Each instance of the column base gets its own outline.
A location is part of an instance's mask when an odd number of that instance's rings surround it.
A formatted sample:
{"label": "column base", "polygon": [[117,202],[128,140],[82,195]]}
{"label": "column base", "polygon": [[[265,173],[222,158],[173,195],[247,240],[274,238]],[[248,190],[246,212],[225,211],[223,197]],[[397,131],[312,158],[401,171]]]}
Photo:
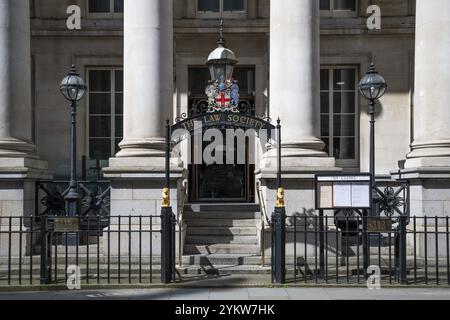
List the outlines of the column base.
{"label": "column base", "polygon": [[141,157],[151,157],[164,158],[165,154],[165,138],[152,138],[150,139],[127,139],[122,141],[119,145],[121,150],[117,153],[116,157],[120,158]]}
{"label": "column base", "polygon": [[450,140],[434,140],[436,141],[417,142],[413,142],[411,146],[412,151],[407,155],[407,159],[416,159],[437,158],[450,157]]}
{"label": "column base", "polygon": [[25,142],[21,140],[13,138],[2,138],[0,141],[0,157],[15,158],[39,158],[33,154],[36,148],[33,144]]}
{"label": "column base", "polygon": [[[119,157],[110,159],[109,167],[103,169],[104,177],[111,181],[111,196],[110,213],[112,217],[110,229],[116,231],[120,228],[121,232],[130,228],[136,231],[139,227],[139,219],[135,216],[141,216],[141,226],[143,230],[153,230],[152,236],[152,251],[155,258],[160,254],[161,238],[159,233],[161,221],[162,191],[165,186],[165,158],[161,157]],[[171,175],[170,200],[173,211],[177,216],[179,204],[182,198],[182,186],[186,173],[179,159],[174,157],[171,161]],[[112,232],[110,240],[110,254],[115,255],[119,253],[118,232]],[[128,253],[128,240],[125,232],[121,239],[120,254]],[[142,239],[144,253],[149,251],[150,235],[147,231]],[[137,247],[133,247],[131,254],[138,255]],[[103,245],[107,245],[108,237],[107,235],[103,237]],[[139,235],[134,233],[132,241]],[[133,216],[130,221],[128,216]],[[150,216],[153,216],[150,224]]]}
{"label": "column base", "polygon": [[444,217],[450,215],[450,157],[437,157],[435,158],[421,158],[407,159],[403,168],[396,172],[391,173],[392,177],[396,179],[408,179],[411,184],[410,188],[411,206],[411,216],[424,217],[424,216],[433,217]]}
{"label": "column base", "polygon": [[[160,157],[130,157],[126,158],[110,158],[109,167],[102,170],[105,178],[111,181],[111,216],[134,215],[160,215],[162,199],[162,190],[165,186],[165,159]],[[171,204],[175,213],[177,212],[177,202],[181,197],[180,190],[181,192],[182,181],[186,175],[185,170],[181,167],[181,163],[177,157],[177,159],[171,159],[171,181],[170,194]]]}
{"label": "column base", "polygon": [[[327,157],[282,157],[282,186],[285,190],[286,212],[287,215],[300,214],[306,214],[315,211],[314,194],[314,176],[318,173],[334,173],[341,172],[342,168],[335,167],[335,159]],[[277,190],[276,180],[277,176],[277,158],[269,155],[264,157],[261,161],[260,169],[255,172],[256,179],[260,181],[266,206],[270,210],[275,207],[277,198],[276,194]]]}

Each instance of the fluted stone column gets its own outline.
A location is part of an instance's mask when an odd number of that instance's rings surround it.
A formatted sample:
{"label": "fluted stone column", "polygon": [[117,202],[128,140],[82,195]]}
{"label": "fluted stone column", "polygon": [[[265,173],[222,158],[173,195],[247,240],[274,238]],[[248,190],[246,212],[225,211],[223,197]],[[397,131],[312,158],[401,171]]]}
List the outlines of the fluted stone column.
{"label": "fluted stone column", "polygon": [[29,1],[22,1],[6,0],[0,2],[0,157],[21,157],[26,156],[33,152],[35,148],[31,141],[32,140],[31,125],[32,120],[31,105],[31,76],[30,41]]}
{"label": "fluted stone column", "polygon": [[288,0],[284,1],[271,1],[270,32],[270,113],[273,118],[281,117],[283,129],[283,157],[325,157],[324,144],[319,138],[320,90],[320,14],[318,1],[310,0],[305,1]]}
{"label": "fluted stone column", "polygon": [[[286,207],[289,215],[311,210],[314,206],[313,178],[315,172],[337,171],[334,158],[330,158],[324,151],[325,144],[319,139],[320,133],[320,17],[319,2],[315,0],[285,0],[281,1],[271,1],[270,8],[270,117],[275,120],[279,117],[281,121],[282,131],[282,184],[285,189]],[[276,186],[275,182],[277,162],[276,151],[273,147],[263,157],[257,176],[262,185],[267,208],[273,208],[276,200]]]}
{"label": "fluted stone column", "polygon": [[[47,163],[38,159],[34,153],[35,147],[32,140],[31,68],[29,0],[2,0],[0,4],[0,217],[16,216],[15,217],[29,216],[34,213],[35,179],[49,179]],[[11,235],[11,256],[19,256],[19,231],[30,225],[31,221],[24,218],[20,225],[20,219],[11,219],[12,231],[16,233]],[[9,220],[5,218],[0,220],[0,243],[7,243],[9,237],[5,231],[9,231]],[[22,245],[22,255],[30,251],[24,246],[29,244],[29,239],[24,235]],[[1,245],[0,250],[0,257],[8,254],[7,246]]]}
{"label": "fluted stone column", "polygon": [[[135,0],[125,1],[124,14],[124,138],[120,145],[120,152],[109,161],[109,167],[103,170],[105,178],[111,180],[111,216],[144,215],[159,215],[161,211],[162,190],[164,186],[165,152],[165,131],[166,119],[172,119],[173,101],[173,37],[172,0]],[[172,208],[177,213],[177,198],[178,182],[183,172],[177,160],[173,158],[171,171],[172,183],[171,190]],[[153,233],[154,254],[158,254],[160,246],[159,234]],[[121,230],[128,228],[127,223],[123,218]],[[153,218],[153,227],[160,223],[159,219]],[[117,228],[118,219],[113,221],[112,229]],[[112,255],[117,252],[118,248],[113,246],[111,250]],[[142,239],[143,243],[149,243],[147,239]]]}
{"label": "fluted stone column", "polygon": [[165,121],[171,113],[173,97],[173,43],[172,0],[135,0],[126,1],[124,11],[124,122],[124,139],[120,145],[121,150],[116,157],[145,157],[164,156],[164,129]]}
{"label": "fluted stone column", "polygon": [[412,184],[411,191],[411,214],[419,216],[450,216],[450,58],[450,16],[445,13],[450,11],[450,2],[445,0],[428,1],[424,0],[417,0],[416,17],[415,87],[414,94],[415,101],[413,114],[414,120],[414,139],[402,172],[402,177],[410,179]]}

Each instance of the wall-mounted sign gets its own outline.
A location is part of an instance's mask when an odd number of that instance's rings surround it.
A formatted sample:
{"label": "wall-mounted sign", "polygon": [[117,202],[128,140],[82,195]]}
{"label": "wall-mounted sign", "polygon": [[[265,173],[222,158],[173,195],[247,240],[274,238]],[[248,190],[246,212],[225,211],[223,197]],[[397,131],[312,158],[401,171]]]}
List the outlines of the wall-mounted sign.
{"label": "wall-mounted sign", "polygon": [[392,230],[392,221],[390,218],[386,217],[368,217],[367,220],[367,231],[376,233],[391,232]]}
{"label": "wall-mounted sign", "polygon": [[79,230],[79,218],[77,217],[55,217],[54,220],[54,232],[62,232],[60,233],[67,232],[75,232]]}
{"label": "wall-mounted sign", "polygon": [[338,175],[315,175],[315,197],[316,209],[332,210],[333,209],[369,209],[371,206],[372,197],[371,186],[371,178],[370,174],[342,174]]}

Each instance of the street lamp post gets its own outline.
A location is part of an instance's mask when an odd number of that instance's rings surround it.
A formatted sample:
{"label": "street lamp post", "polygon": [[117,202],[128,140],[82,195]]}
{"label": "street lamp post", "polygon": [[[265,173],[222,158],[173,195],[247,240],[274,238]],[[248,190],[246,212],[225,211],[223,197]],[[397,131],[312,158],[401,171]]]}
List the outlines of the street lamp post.
{"label": "street lamp post", "polygon": [[77,173],[76,160],[77,162],[76,133],[76,129],[77,101],[81,100],[84,96],[87,88],[83,80],[76,71],[75,67],[73,64],[68,74],[62,81],[60,86],[60,90],[63,96],[70,102],[71,118],[71,169],[69,190],[65,197],[66,207],[66,212],[68,216],[78,216],[78,202],[81,197],[78,192]]}
{"label": "street lamp post", "polygon": [[[359,90],[362,95],[369,101],[370,129],[370,162],[369,166],[372,179],[372,192],[374,196],[374,201],[376,198],[376,183],[375,160],[375,124],[376,102],[385,94],[387,87],[385,80],[376,70],[374,64],[372,63],[369,68],[365,75],[361,80],[359,84]],[[371,216],[376,216],[376,209],[374,203],[372,203],[371,210]]]}

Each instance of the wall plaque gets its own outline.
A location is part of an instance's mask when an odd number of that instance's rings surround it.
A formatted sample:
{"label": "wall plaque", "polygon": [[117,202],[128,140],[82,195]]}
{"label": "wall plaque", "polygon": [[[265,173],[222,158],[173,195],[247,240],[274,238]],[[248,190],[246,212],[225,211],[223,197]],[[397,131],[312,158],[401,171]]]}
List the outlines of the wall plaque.
{"label": "wall plaque", "polygon": [[55,217],[54,220],[54,232],[75,232],[79,230],[79,218],[77,217]]}
{"label": "wall plaque", "polygon": [[368,217],[367,220],[367,231],[369,232],[382,233],[391,232],[392,230],[392,221],[390,218],[384,217]]}

